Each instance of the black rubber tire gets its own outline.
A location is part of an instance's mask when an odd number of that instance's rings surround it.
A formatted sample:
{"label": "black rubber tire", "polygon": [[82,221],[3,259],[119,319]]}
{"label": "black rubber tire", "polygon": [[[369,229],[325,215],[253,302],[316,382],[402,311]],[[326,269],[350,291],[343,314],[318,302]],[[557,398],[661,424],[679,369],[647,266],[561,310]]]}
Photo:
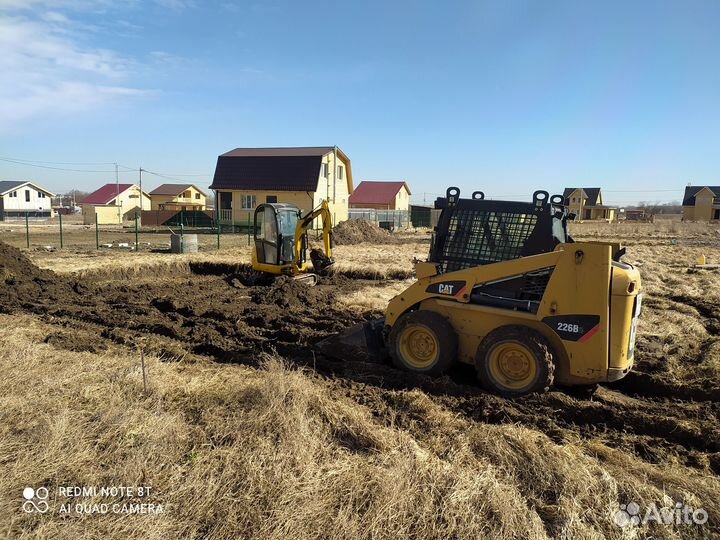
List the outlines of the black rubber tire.
{"label": "black rubber tire", "polygon": [[[458,343],[458,338],[452,326],[446,318],[436,312],[425,310],[418,310],[403,315],[391,329],[388,340],[390,354],[394,366],[400,369],[435,376],[439,376],[448,370],[457,359]],[[412,324],[424,326],[433,333],[439,345],[439,351],[437,359],[429,368],[417,368],[406,362],[400,351],[400,337],[407,326]]]}
{"label": "black rubber tire", "polygon": [[[532,393],[540,393],[548,391],[554,381],[555,364],[553,360],[552,349],[546,338],[538,332],[530,328],[522,326],[504,326],[494,330],[485,337],[480,345],[476,354],[475,365],[478,378],[485,389],[506,397],[516,397]],[[512,389],[505,386],[493,377],[489,368],[489,356],[494,347],[499,344],[508,341],[517,343],[529,351],[536,364],[537,369],[535,378],[527,385],[520,389]]]}

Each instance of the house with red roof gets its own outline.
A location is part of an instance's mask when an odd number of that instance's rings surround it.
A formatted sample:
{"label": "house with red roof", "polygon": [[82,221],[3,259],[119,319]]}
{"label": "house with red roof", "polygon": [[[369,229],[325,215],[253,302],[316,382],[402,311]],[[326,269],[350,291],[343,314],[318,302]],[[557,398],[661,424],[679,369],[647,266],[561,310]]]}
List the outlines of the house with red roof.
{"label": "house with red roof", "polygon": [[151,200],[148,194],[144,192],[135,184],[124,184],[108,183],[87,196],[78,203],[82,209],[84,224],[93,224],[97,223],[102,225],[121,224],[125,221],[134,221],[136,211],[150,210]]}
{"label": "house with red roof", "polygon": [[365,208],[383,210],[409,210],[411,192],[406,182],[400,181],[362,181],[350,196],[349,201],[350,208]]}

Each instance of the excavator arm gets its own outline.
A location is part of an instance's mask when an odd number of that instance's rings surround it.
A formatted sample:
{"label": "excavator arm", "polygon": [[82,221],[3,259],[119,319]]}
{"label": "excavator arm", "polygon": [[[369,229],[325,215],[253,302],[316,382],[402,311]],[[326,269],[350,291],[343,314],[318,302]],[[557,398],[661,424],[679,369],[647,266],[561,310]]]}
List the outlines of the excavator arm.
{"label": "excavator arm", "polygon": [[316,249],[311,250],[310,256],[316,272],[321,272],[334,263],[332,256],[332,218],[327,201],[323,200],[320,206],[299,219],[296,227],[295,236],[295,258],[296,264],[304,266],[303,258],[304,244],[307,232],[316,218],[320,217],[322,222],[324,253],[320,250]]}

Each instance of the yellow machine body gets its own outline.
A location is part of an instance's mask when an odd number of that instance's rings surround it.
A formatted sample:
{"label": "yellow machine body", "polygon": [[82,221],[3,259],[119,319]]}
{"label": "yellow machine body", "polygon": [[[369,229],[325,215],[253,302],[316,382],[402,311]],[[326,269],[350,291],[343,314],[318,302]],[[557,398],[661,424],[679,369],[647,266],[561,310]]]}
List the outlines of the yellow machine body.
{"label": "yellow machine body", "polygon": [[[613,256],[621,247],[617,244],[594,242],[559,243],[553,251],[440,274],[437,263],[423,262],[416,264],[417,282],[391,300],[385,313],[385,336],[405,313],[421,310],[435,312],[447,320],[457,336],[457,361],[475,365],[479,349],[486,336],[498,328],[510,326],[526,327],[540,333],[550,345],[555,369],[555,382],[565,385],[582,385],[612,381],[622,378],[632,368],[635,335],[641,300],[641,282],[639,272],[630,265],[614,260]],[[474,292],[479,287],[539,271],[549,272],[549,279],[535,312],[483,304]]]}
{"label": "yellow machine body", "polygon": [[[251,263],[254,270],[266,274],[295,276],[309,273],[312,269],[307,263],[307,233],[316,217],[321,219],[324,254],[320,262],[326,267],[332,264],[332,218],[327,201],[323,200],[319,207],[305,215],[294,205],[278,203],[268,203],[257,206],[255,213],[255,239],[251,256]],[[313,260],[315,271],[320,271],[317,260]]]}

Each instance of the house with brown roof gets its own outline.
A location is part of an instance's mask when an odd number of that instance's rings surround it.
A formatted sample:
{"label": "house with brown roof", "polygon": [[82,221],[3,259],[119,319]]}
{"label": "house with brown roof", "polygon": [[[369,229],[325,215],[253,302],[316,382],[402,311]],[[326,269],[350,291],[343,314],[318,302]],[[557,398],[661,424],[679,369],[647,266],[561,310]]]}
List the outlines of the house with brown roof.
{"label": "house with brown roof", "polygon": [[705,221],[720,220],[720,186],[686,186],[682,206],[683,220],[690,221]]}
{"label": "house with brown roof", "polygon": [[83,219],[84,224],[92,224],[97,223],[101,225],[120,224],[125,221],[131,221],[135,219],[136,212],[142,209],[150,209],[150,196],[134,184],[124,184],[108,183],[78,202],[82,209]]}
{"label": "house with brown roof", "polygon": [[215,191],[216,208],[221,222],[246,223],[251,219],[256,205],[267,202],[288,203],[296,205],[306,213],[319,206],[322,200],[327,200],[335,223],[346,220],[348,216],[348,200],[353,191],[351,161],[337,146],[318,147],[244,148],[237,148],[219,156],[212,184],[209,188]]}
{"label": "house with brown roof", "polygon": [[569,213],[575,214],[577,220],[596,220],[615,221],[617,218],[617,208],[609,206],[605,206],[602,201],[602,197],[601,188],[565,188],[563,194]]}
{"label": "house with brown roof", "polygon": [[162,184],[149,193],[151,200],[151,210],[169,210],[186,211],[193,210],[202,211],[206,209],[206,193],[193,184]]}
{"label": "house with brown roof", "polygon": [[411,192],[406,182],[400,181],[362,181],[350,196],[349,199],[350,208],[364,208],[388,210],[399,210],[408,211],[410,206],[410,198]]}

